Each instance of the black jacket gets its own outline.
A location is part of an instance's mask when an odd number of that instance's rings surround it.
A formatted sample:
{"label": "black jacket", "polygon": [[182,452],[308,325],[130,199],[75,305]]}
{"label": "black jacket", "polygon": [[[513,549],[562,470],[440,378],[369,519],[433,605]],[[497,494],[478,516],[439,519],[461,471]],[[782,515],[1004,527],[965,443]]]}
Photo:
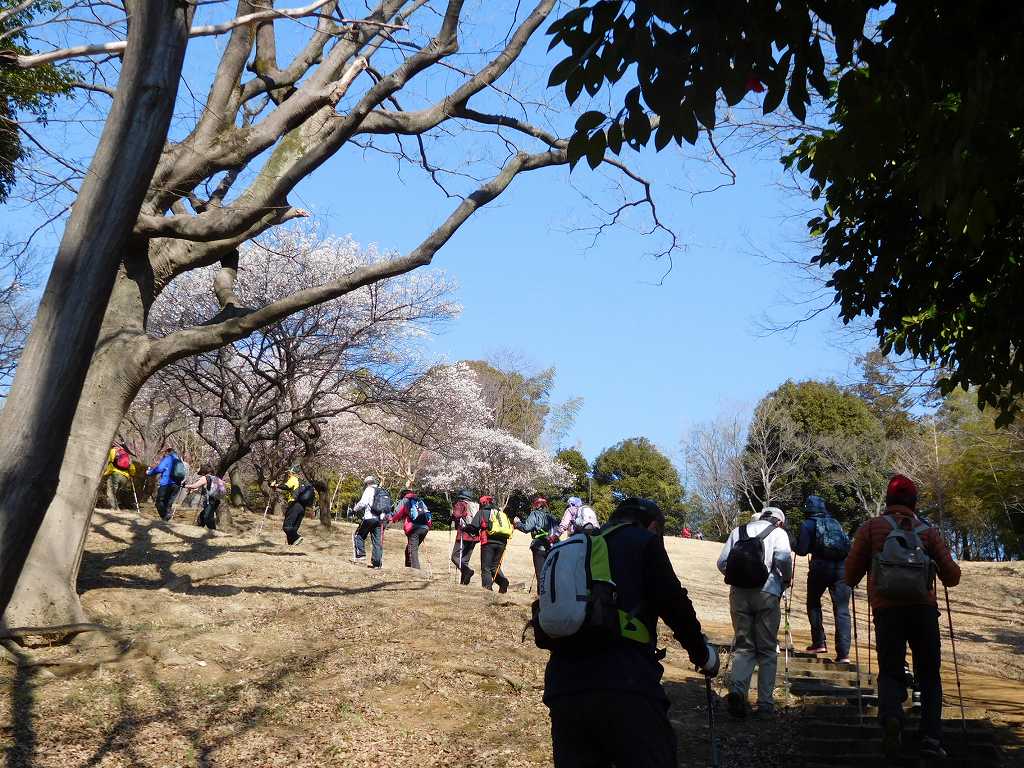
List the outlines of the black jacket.
{"label": "black jacket", "polygon": [[651,646],[625,639],[596,645],[569,642],[552,651],[545,673],[544,701],[549,702],[556,697],[594,690],[615,690],[639,694],[663,701],[668,701],[660,683],[664,669],[655,656],[658,618],[667,624],[694,664],[703,664],[707,659],[707,652],[700,625],[691,602],[675,574],[661,537],[637,525],[630,525],[613,532],[607,537],[611,574],[617,586],[619,608],[632,613],[646,624],[652,638]]}

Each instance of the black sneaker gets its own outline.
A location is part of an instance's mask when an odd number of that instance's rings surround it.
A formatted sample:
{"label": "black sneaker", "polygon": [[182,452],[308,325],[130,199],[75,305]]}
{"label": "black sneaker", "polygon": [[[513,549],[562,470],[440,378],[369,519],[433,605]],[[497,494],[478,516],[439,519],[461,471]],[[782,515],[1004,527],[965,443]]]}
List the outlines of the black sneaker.
{"label": "black sneaker", "polygon": [[935,759],[944,759],[948,758],[948,754],[939,741],[933,738],[927,737],[923,737],[920,743],[920,755],[922,758]]}
{"label": "black sneaker", "polygon": [[882,744],[884,753],[887,759],[892,761],[898,758],[900,754],[902,741],[902,724],[900,720],[891,716],[885,720],[882,725],[883,729],[883,740]]}
{"label": "black sneaker", "polygon": [[747,715],[748,707],[746,699],[743,695],[735,692],[731,692],[726,696],[727,710],[729,715],[737,719],[744,719]]}
{"label": "black sneaker", "polygon": [[303,536],[299,536],[292,544],[293,546],[301,544],[303,540]]}

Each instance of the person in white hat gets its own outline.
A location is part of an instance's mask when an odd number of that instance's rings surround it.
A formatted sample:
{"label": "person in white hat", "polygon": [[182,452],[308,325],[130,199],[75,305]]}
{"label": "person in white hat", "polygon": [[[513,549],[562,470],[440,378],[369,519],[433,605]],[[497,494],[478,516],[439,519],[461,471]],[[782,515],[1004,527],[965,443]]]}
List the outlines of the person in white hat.
{"label": "person in white hat", "polygon": [[739,526],[731,532],[721,551],[717,564],[730,587],[730,611],[735,634],[734,657],[727,701],[729,714],[738,718],[745,717],[748,709],[747,698],[751,678],[756,666],[758,672],[758,715],[771,715],[774,711],[773,695],[776,673],[778,647],[777,639],[781,616],[781,596],[792,579],[792,553],[788,535],[784,529],[785,515],[779,508],[765,507],[754,521]]}
{"label": "person in white hat", "polygon": [[370,568],[381,568],[383,556],[382,527],[393,510],[390,496],[386,490],[380,487],[374,476],[367,476],[364,480],[364,491],[359,501],[353,508],[354,513],[363,513],[360,523],[353,535],[354,559],[357,563],[365,563],[365,543],[367,536],[371,536],[372,546]]}

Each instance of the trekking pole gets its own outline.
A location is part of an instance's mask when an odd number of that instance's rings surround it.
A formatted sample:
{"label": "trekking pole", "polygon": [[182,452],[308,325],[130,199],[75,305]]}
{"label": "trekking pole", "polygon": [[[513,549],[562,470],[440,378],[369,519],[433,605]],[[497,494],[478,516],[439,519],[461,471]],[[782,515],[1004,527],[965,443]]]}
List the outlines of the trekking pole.
{"label": "trekking pole", "polygon": [[710,677],[705,676],[706,691],[708,706],[708,714],[711,760],[711,768],[719,768],[720,763],[719,758],[719,745],[715,730],[714,703]]}
{"label": "trekking pole", "polygon": [[951,612],[948,589],[944,584],[945,599],[947,610],[947,615],[954,665],[955,675],[957,686],[962,729],[963,736],[966,744],[966,720],[959,671]]}
{"label": "trekking pole", "polygon": [[864,715],[860,676],[859,643],[855,594],[856,590],[852,588],[851,593],[851,605],[853,617],[854,650],[855,652],[855,675],[857,690],[858,709],[860,721],[863,721]]}
{"label": "trekking pole", "polygon": [[256,539],[260,536],[271,505],[271,500],[268,499],[268,502],[262,517],[256,533]]}
{"label": "trekking pole", "polygon": [[868,604],[867,623],[866,630],[868,633],[868,671],[869,677],[872,673],[872,609],[870,603]]}
{"label": "trekking pole", "polygon": [[790,692],[790,686],[788,674],[788,664],[790,649],[791,638],[790,615],[790,611],[793,585],[791,583],[788,591],[789,595],[786,601],[785,610],[784,641],[785,645],[784,664],[784,687],[786,694],[786,702],[788,707]]}
{"label": "trekking pole", "polygon": [[133,492],[133,497],[136,505],[137,513],[141,516],[141,511],[138,499],[133,477],[129,477],[130,482]]}

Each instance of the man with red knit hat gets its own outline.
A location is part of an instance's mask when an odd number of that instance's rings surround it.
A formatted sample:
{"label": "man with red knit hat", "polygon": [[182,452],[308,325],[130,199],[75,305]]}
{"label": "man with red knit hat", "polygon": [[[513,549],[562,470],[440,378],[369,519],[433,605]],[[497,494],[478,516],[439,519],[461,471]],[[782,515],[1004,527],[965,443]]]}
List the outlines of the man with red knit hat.
{"label": "man with red knit hat", "polygon": [[[942,758],[947,755],[942,745],[939,613],[934,581],[918,599],[894,599],[878,593],[882,590],[873,571],[868,578],[868,598],[873,609],[879,669],[878,679],[879,717],[884,729],[884,746],[889,757],[898,755],[901,743],[904,712],[902,706],[907,696],[904,669],[907,643],[913,653],[914,673],[921,695],[920,753],[923,758]],[[851,588],[856,586],[871,568],[876,554],[882,551],[888,537],[895,531],[907,531],[906,542],[913,542],[916,536],[943,584],[948,587],[957,586],[961,577],[960,569],[951,556],[939,530],[926,524],[916,515],[917,489],[913,481],[902,475],[895,475],[889,482],[886,496],[887,514],[868,520],[858,529],[846,562],[845,579]]]}

